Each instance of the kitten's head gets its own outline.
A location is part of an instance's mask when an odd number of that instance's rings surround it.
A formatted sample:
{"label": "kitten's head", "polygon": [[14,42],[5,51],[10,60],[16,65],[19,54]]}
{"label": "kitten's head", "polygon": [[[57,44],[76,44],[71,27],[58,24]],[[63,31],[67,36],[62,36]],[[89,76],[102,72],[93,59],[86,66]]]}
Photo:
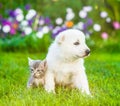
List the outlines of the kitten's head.
{"label": "kitten's head", "polygon": [[31,75],[34,75],[32,76],[36,78],[40,78],[44,77],[46,69],[46,62],[44,59],[43,61],[39,60],[33,60],[29,58],[28,57],[28,61],[30,69]]}

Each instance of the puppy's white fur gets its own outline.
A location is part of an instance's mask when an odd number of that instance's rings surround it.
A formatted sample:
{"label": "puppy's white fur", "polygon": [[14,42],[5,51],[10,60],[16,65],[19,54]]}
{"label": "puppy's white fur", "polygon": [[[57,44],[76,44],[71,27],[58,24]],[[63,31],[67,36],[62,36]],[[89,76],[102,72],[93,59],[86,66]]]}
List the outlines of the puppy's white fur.
{"label": "puppy's white fur", "polygon": [[90,93],[87,79],[85,71],[84,62],[83,58],[86,56],[86,52],[84,51],[89,50],[85,42],[85,38],[84,34],[80,31],[75,29],[70,29],[62,32],[58,35],[57,36],[55,40],[50,47],[46,58],[48,67],[46,72],[45,79],[45,88],[47,92],[55,92],[55,85],[58,84],[65,85],[69,85],[73,87],[77,88],[89,95]]}

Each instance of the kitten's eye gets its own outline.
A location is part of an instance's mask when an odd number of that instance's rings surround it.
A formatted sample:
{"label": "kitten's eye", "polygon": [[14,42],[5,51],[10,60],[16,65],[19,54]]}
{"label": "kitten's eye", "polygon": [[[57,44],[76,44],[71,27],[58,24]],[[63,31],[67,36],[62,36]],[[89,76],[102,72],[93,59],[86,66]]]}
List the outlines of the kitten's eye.
{"label": "kitten's eye", "polygon": [[44,72],[44,69],[42,69],[41,72]]}
{"label": "kitten's eye", "polygon": [[37,70],[37,72],[40,72],[40,70]]}
{"label": "kitten's eye", "polygon": [[35,72],[33,71],[35,70],[31,69],[30,68],[31,72]]}
{"label": "kitten's eye", "polygon": [[78,41],[73,44],[75,45],[79,45],[80,43]]}

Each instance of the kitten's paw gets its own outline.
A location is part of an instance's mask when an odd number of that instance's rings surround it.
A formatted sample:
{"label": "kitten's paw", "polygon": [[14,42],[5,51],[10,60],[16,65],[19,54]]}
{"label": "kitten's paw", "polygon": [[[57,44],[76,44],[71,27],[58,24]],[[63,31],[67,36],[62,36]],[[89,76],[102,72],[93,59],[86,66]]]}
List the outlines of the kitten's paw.
{"label": "kitten's paw", "polygon": [[28,84],[27,87],[28,89],[32,87],[32,84]]}

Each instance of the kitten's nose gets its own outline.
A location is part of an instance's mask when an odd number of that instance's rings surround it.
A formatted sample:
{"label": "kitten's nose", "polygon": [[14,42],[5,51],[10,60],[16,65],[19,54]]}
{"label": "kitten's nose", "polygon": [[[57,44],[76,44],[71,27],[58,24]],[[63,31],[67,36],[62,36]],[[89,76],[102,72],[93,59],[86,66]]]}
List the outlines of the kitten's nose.
{"label": "kitten's nose", "polygon": [[88,48],[85,52],[87,56],[90,52],[90,51]]}

